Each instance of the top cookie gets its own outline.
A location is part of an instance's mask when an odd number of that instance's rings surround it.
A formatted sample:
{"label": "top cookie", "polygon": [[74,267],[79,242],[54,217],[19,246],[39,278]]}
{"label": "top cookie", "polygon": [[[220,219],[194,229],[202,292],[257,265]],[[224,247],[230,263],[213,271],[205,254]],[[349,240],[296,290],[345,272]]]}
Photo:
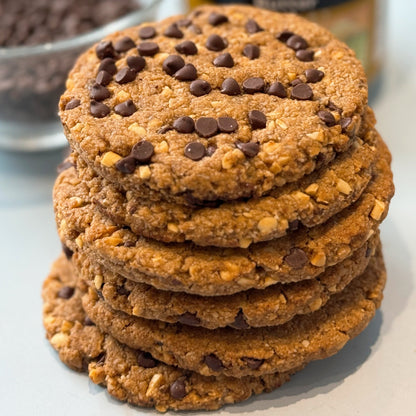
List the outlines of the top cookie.
{"label": "top cookie", "polygon": [[135,190],[167,200],[188,204],[216,200],[227,200],[265,195],[273,188],[298,179],[333,158],[336,153],[347,149],[360,126],[367,101],[367,85],[363,69],[351,50],[324,29],[295,15],[281,14],[243,6],[213,7],[202,7],[187,17],[181,16],[115,33],[82,55],[69,76],[67,88],[60,101],[60,114],[68,140],[85,161],[100,174],[126,190]]}

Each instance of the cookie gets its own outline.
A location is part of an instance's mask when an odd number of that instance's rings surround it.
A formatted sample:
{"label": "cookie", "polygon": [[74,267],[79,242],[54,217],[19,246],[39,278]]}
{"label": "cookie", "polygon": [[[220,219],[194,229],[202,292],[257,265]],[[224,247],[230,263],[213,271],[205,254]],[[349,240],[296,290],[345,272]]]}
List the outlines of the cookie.
{"label": "cookie", "polygon": [[238,377],[250,375],[259,375],[290,370],[313,360],[322,359],[335,354],[352,338],[360,333],[371,320],[380,304],[386,277],[381,251],[380,249],[370,262],[365,272],[354,280],[340,293],[333,295],[324,307],[310,314],[297,316],[285,324],[278,326],[240,330],[229,328],[219,328],[214,330],[178,324],[171,324],[139,318],[114,310],[98,296],[97,292],[91,288],[83,298],[83,305],[87,313],[97,326],[128,346],[142,349],[149,352],[156,358],[168,364],[195,371],[203,375],[216,375],[221,374]]}
{"label": "cookie", "polygon": [[138,236],[126,227],[120,227],[100,213],[90,201],[88,188],[77,176],[73,166],[60,174],[54,187],[54,202],[58,229],[61,240],[71,251],[80,251],[89,257],[91,261],[102,264],[107,268],[131,280],[149,284],[159,289],[199,294],[205,296],[230,294],[253,288],[260,289],[279,282],[284,283],[308,279],[318,275],[326,268],[348,257],[371,237],[387,214],[389,203],[394,191],[390,166],[390,155],[384,143],[378,145],[379,153],[372,180],[358,201],[321,225],[310,229],[302,227],[284,237],[264,243],[253,244],[247,249],[224,249],[212,247],[199,247],[189,243],[165,244]]}
{"label": "cookie", "polygon": [[378,133],[372,129],[367,132],[364,143],[359,139],[345,152],[336,158],[333,162],[296,182],[275,189],[266,197],[228,202],[211,207],[192,207],[161,201],[156,203],[140,193],[121,191],[110,182],[99,177],[78,158],[77,169],[79,177],[86,183],[89,189],[90,198],[105,215],[110,217],[116,224],[129,226],[135,234],[165,242],[182,242],[189,240],[198,245],[211,245],[219,247],[238,247],[247,248],[251,243],[265,241],[285,235],[295,223],[301,223],[307,227],[312,227],[324,222],[333,215],[357,200],[371,179],[376,153],[375,145]]}
{"label": "cookie", "polygon": [[343,262],[328,268],[316,278],[289,284],[276,284],[264,290],[250,290],[232,295],[206,297],[175,292],[162,291],[145,284],[133,282],[90,262],[88,258],[76,252],[71,259],[77,274],[83,278],[112,308],[142,318],[214,329],[219,327],[230,326],[236,329],[247,329],[251,327],[273,326],[283,324],[297,315],[309,313],[323,307],[332,295],[341,291],[356,277],[363,273],[379,242],[378,233]]}
{"label": "cookie", "polygon": [[[298,179],[333,159],[336,153],[347,150],[360,127],[367,103],[368,88],[363,68],[351,50],[326,30],[297,16],[241,6],[218,7],[207,6],[188,16],[172,17],[158,23],[146,24],[110,35],[81,56],[69,76],[66,90],[60,101],[60,115],[66,135],[72,147],[97,173],[125,190],[132,190],[182,204],[263,196],[275,187]],[[225,15],[227,19],[217,25],[211,21],[211,15]],[[253,18],[261,29],[255,32],[247,27]],[[190,19],[191,25],[181,26],[183,19]]]}
{"label": "cookie", "polygon": [[139,350],[135,350],[119,343],[111,336],[101,332],[86,315],[81,304],[82,289],[77,286],[77,280],[68,261],[62,255],[52,267],[50,274],[44,283],[42,293],[44,301],[43,319],[48,338],[53,348],[58,351],[60,359],[73,370],[86,371],[93,382],[107,387],[108,393],[119,400],[146,407],[154,407],[161,412],[170,409],[180,410],[217,409],[223,405],[244,400],[254,394],[273,390],[289,380],[289,373],[273,374],[257,377],[232,378],[220,375],[208,377],[165,364],[155,359],[149,354]]}

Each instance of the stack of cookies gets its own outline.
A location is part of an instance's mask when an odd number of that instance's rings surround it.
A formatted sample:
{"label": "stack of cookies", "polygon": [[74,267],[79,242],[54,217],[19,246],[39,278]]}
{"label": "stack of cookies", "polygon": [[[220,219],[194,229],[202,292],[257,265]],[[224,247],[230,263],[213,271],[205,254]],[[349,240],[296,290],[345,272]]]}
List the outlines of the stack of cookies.
{"label": "stack of cookies", "polygon": [[376,121],[367,103],[367,85],[363,69],[351,51],[327,31],[296,16],[241,6],[199,8],[188,15],[115,33],[81,56],[68,78],[67,89],[60,101],[60,115],[73,154],[62,164],[53,194],[58,231],[64,250],[44,284],[44,321],[49,341],[70,368],[87,371],[93,382],[106,386],[112,396],[137,405],[168,409],[215,409],[224,404],[244,400],[252,394],[275,389],[311,361],[332,355],[366,327],[380,304],[386,277],[377,228],[387,213],[393,189],[389,151],[374,127]]}

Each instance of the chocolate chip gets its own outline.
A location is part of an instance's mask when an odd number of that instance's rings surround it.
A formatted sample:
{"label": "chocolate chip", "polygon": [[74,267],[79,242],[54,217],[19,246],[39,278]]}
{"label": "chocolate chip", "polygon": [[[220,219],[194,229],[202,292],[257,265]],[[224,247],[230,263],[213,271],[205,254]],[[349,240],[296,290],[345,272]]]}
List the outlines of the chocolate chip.
{"label": "chocolate chip", "polygon": [[95,325],[93,321],[87,316],[84,319],[84,326],[91,326]]}
{"label": "chocolate chip", "polygon": [[113,78],[111,74],[106,71],[102,70],[103,71],[98,72],[96,79],[96,83],[100,85],[105,86],[109,84]]}
{"label": "chocolate chip", "polygon": [[188,27],[192,24],[192,20],[188,18],[185,18],[178,20],[177,23],[179,27]]}
{"label": "chocolate chip", "polygon": [[292,89],[291,96],[292,98],[300,100],[308,100],[312,98],[313,96],[313,92],[311,88],[308,84],[302,83],[297,85]]}
{"label": "chocolate chip", "polygon": [[353,120],[349,117],[345,117],[347,118],[341,118],[340,121],[340,125],[342,129],[342,132],[345,133],[350,125],[352,121]]}
{"label": "chocolate chip", "polygon": [[365,256],[367,258],[371,256],[372,254],[372,249],[371,247],[367,247],[366,249]]}
{"label": "chocolate chip", "polygon": [[75,289],[72,287],[67,286],[63,286],[58,292],[57,295],[59,298],[66,299],[66,300],[71,298],[73,296]]}
{"label": "chocolate chip", "polygon": [[97,45],[96,50],[96,54],[97,56],[100,60],[108,57],[111,58],[115,57],[115,51],[113,45],[111,41],[102,41]]}
{"label": "chocolate chip", "polygon": [[150,39],[155,37],[156,35],[156,31],[153,27],[149,26],[144,26],[146,27],[142,27],[139,31],[139,37],[144,40],[145,39]]}
{"label": "chocolate chip", "polygon": [[131,115],[135,112],[136,112],[137,108],[133,102],[133,101],[129,99],[119,104],[114,107],[114,111],[118,114],[124,117],[127,117]]}
{"label": "chocolate chip", "polygon": [[336,111],[340,113],[341,115],[342,111],[339,107],[338,107],[331,101],[329,101],[327,105],[328,109],[332,111]]}
{"label": "chocolate chip", "polygon": [[230,53],[226,52],[228,53],[224,53],[218,56],[213,60],[213,64],[218,67],[226,67],[230,68],[234,66],[234,61]]}
{"label": "chocolate chip", "polygon": [[238,128],[238,124],[236,120],[230,117],[219,117],[218,120],[218,127],[221,132],[227,133],[231,133],[237,130]]}
{"label": "chocolate chip", "polygon": [[152,356],[150,353],[138,350],[137,355],[137,361],[139,366],[146,368],[153,368],[157,366],[157,362]]}
{"label": "chocolate chip", "polygon": [[183,399],[186,395],[186,388],[185,381],[183,377],[181,377],[173,382],[170,387],[170,395],[175,399],[179,400]]}
{"label": "chocolate chip", "polygon": [[123,286],[117,286],[116,290],[119,295],[122,296],[129,296],[131,292],[128,290]]}
{"label": "chocolate chip", "polygon": [[298,220],[292,220],[294,221],[290,221],[288,225],[288,229],[291,231],[294,231],[298,229],[300,225],[300,221]]}
{"label": "chocolate chip", "polygon": [[214,145],[209,145],[206,150],[206,154],[209,158],[210,157],[214,154],[217,149],[218,148]]}
{"label": "chocolate chip", "polygon": [[102,101],[105,99],[110,97],[110,91],[105,87],[96,83],[95,83],[91,86],[90,91],[90,98],[95,100],[98,101]]}
{"label": "chocolate chip", "polygon": [[193,24],[189,26],[189,30],[196,34],[201,34],[202,32],[201,28],[197,25]]}
{"label": "chocolate chip", "polygon": [[308,262],[308,258],[306,254],[302,249],[296,248],[292,248],[289,253],[289,254],[284,257],[284,261],[291,267],[295,269],[299,269],[305,266]]}
{"label": "chocolate chip", "polygon": [[263,92],[265,87],[265,84],[263,79],[259,77],[253,77],[246,79],[243,83],[243,89],[246,93],[253,94],[259,92]]}
{"label": "chocolate chip", "polygon": [[204,361],[207,366],[212,370],[215,371],[219,371],[223,369],[224,367],[222,362],[216,355],[212,354],[205,356]]}
{"label": "chocolate chip", "polygon": [[136,72],[140,72],[145,67],[146,63],[145,59],[141,56],[129,56],[126,61],[129,68],[130,68]]}
{"label": "chocolate chip", "polygon": [[112,75],[115,75],[117,71],[117,67],[114,59],[108,57],[102,60],[98,68],[98,72],[103,71],[105,71]]}
{"label": "chocolate chip", "polygon": [[192,118],[187,116],[183,116],[175,120],[173,124],[173,128],[180,133],[191,133],[193,132],[195,128],[195,124],[193,119]]}
{"label": "chocolate chip", "polygon": [[257,155],[258,153],[260,148],[259,143],[255,142],[250,142],[246,143],[240,142],[236,142],[236,147],[243,152],[243,154],[247,157],[251,158]]}
{"label": "chocolate chip", "polygon": [[[57,173],[59,174],[68,169],[75,166],[75,165],[72,161],[68,160],[64,160],[64,161],[60,163],[57,167]],[[72,256],[72,252],[67,246],[63,245],[62,246],[65,253],[65,248],[70,251],[71,255],[69,258]],[[68,256],[67,257],[68,259]]]}
{"label": "chocolate chip", "polygon": [[213,12],[209,15],[208,22],[213,26],[217,26],[221,24],[226,23],[229,21],[228,17],[225,15],[214,12]]}
{"label": "chocolate chip", "polygon": [[221,93],[232,96],[238,95],[242,92],[241,91],[240,87],[236,80],[232,78],[226,78],[223,82],[221,86]]}
{"label": "chocolate chip", "polygon": [[79,99],[72,99],[66,104],[65,109],[66,110],[70,110],[75,108],[79,106],[81,102]]}
{"label": "chocolate chip", "polygon": [[128,67],[123,67],[123,68],[119,70],[117,74],[115,76],[115,81],[120,84],[123,84],[128,83],[132,81],[136,78],[136,71]]}
{"label": "chocolate chip", "polygon": [[207,81],[203,80],[194,80],[190,85],[190,91],[193,95],[198,97],[201,96],[208,94],[211,90],[211,86]]}
{"label": "chocolate chip", "polygon": [[290,82],[290,85],[294,87],[295,86],[299,84],[303,83],[301,79],[297,78],[295,79],[294,80]]}
{"label": "chocolate chip", "polygon": [[305,74],[307,82],[312,83],[314,83],[318,82],[322,80],[324,76],[324,72],[321,71],[317,69],[306,69],[305,72]]}
{"label": "chocolate chip", "polygon": [[116,43],[115,41],[114,48],[115,50],[120,53],[125,52],[135,47],[136,46],[135,43],[130,37],[126,36],[117,41]]}
{"label": "chocolate chip", "polygon": [[296,51],[295,55],[297,59],[303,62],[308,62],[313,61],[314,57],[314,51],[309,49],[301,49]]}
{"label": "chocolate chip", "polygon": [[173,127],[169,125],[164,125],[166,126],[162,126],[157,132],[159,134],[164,134],[169,131],[174,129],[173,128]]}
{"label": "chocolate chip", "polygon": [[64,244],[62,244],[62,249],[67,259],[69,260],[71,259],[73,255],[73,251],[68,247]]}
{"label": "chocolate chip", "polygon": [[267,90],[267,94],[276,96],[280,98],[285,98],[287,97],[287,93],[285,88],[283,84],[280,82],[273,82]]}
{"label": "chocolate chip", "polygon": [[267,121],[266,115],[262,112],[257,110],[253,110],[248,113],[249,122],[253,130],[258,129],[262,129],[266,127]]}
{"label": "chocolate chip", "polygon": [[146,140],[142,140],[134,145],[132,149],[131,154],[139,163],[146,163],[150,162],[152,155],[153,157],[154,151],[154,146],[150,142]]}
{"label": "chocolate chip", "polygon": [[242,359],[247,365],[251,370],[256,370],[262,365],[264,361],[263,359],[259,359],[247,357],[243,357]]}
{"label": "chocolate chip", "polygon": [[172,23],[172,24],[168,26],[165,30],[163,34],[168,37],[175,38],[183,38],[184,34],[183,33],[179,28],[177,24],[178,23]]}
{"label": "chocolate chip", "polygon": [[185,156],[191,159],[192,160],[197,161],[201,159],[205,156],[206,152],[205,146],[202,144],[198,142],[191,142],[186,145],[184,151]]}
{"label": "chocolate chip", "polygon": [[208,117],[201,117],[196,121],[195,126],[196,131],[201,137],[208,138],[216,134],[218,130],[218,126],[217,122],[214,118]]}
{"label": "chocolate chip", "polygon": [[246,23],[245,26],[246,31],[251,34],[259,32],[265,30],[259,26],[257,22],[253,19],[249,19]]}
{"label": "chocolate chip", "polygon": [[174,78],[175,78],[181,81],[192,81],[196,79],[197,77],[197,70],[193,64],[189,63],[183,67],[176,72],[175,71]]}
{"label": "chocolate chip", "polygon": [[306,40],[302,37],[298,35],[292,35],[287,39],[286,44],[287,46],[296,51],[302,49],[306,49],[308,46],[308,44]]}
{"label": "chocolate chip", "polygon": [[230,324],[230,326],[236,329],[247,329],[250,327],[247,323],[245,319],[245,317],[243,311],[240,309],[235,318],[234,322]]}
{"label": "chocolate chip", "polygon": [[101,353],[96,357],[95,358],[96,363],[97,365],[101,365],[104,364],[106,358],[106,354],[103,352]]}
{"label": "chocolate chip", "polygon": [[331,112],[324,110],[320,110],[322,111],[318,111],[317,116],[329,127],[335,126],[336,122],[335,118]]}
{"label": "chocolate chip", "polygon": [[106,116],[111,112],[110,108],[106,105],[102,103],[93,100],[90,104],[90,112],[94,117],[98,118],[102,118]]}
{"label": "chocolate chip", "polygon": [[159,52],[159,47],[157,43],[153,42],[141,42],[137,47],[138,51],[141,56],[153,56],[157,53]]}
{"label": "chocolate chip", "polygon": [[288,30],[284,30],[282,31],[276,35],[276,38],[280,41],[284,43],[286,43],[288,39],[294,35],[294,33]]}
{"label": "chocolate chip", "polygon": [[175,46],[176,51],[179,53],[186,55],[195,55],[199,52],[194,42],[190,41],[191,40],[186,40]]}
{"label": "chocolate chip", "polygon": [[260,54],[260,48],[256,45],[251,44],[247,44],[244,48],[243,51],[243,55],[247,57],[251,60],[259,58]]}
{"label": "chocolate chip", "polygon": [[207,49],[211,50],[212,51],[220,51],[226,48],[226,43],[223,38],[216,34],[212,34],[207,38],[206,45]]}
{"label": "chocolate chip", "polygon": [[137,165],[137,161],[135,157],[130,155],[117,161],[115,165],[116,169],[122,173],[127,174],[132,174],[135,170]]}
{"label": "chocolate chip", "polygon": [[163,70],[169,75],[173,75],[174,74],[180,69],[185,66],[185,62],[181,56],[177,55],[169,55],[164,61],[162,65]]}
{"label": "chocolate chip", "polygon": [[178,322],[179,322],[186,325],[193,326],[199,326],[201,321],[200,320],[196,315],[189,312],[185,312],[185,313],[179,316],[178,317]]}

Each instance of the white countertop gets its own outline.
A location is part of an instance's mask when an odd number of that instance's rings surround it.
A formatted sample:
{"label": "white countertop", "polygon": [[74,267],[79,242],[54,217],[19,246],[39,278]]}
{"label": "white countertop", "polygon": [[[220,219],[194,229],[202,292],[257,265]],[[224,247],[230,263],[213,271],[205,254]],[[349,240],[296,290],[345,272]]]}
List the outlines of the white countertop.
{"label": "white countertop", "polygon": [[[415,129],[416,71],[415,30],[416,2],[411,0],[390,1],[388,15],[386,69],[383,89],[374,104],[379,129],[392,151],[396,193],[388,216],[381,228],[389,280],[385,292],[385,299],[375,318],[364,332],[348,344],[339,354],[324,361],[312,363],[283,387],[270,394],[264,394],[242,404],[230,406],[211,414],[231,415],[282,416],[302,415],[337,416],[357,415],[370,416],[408,416],[416,414],[416,222],[416,140]],[[55,175],[55,168],[62,158],[62,151],[36,154],[20,154],[0,151],[0,222],[1,226],[0,249],[2,272],[0,295],[0,413],[9,416],[23,415],[60,416],[69,415],[90,416],[158,414],[154,411],[138,409],[111,399],[104,388],[95,386],[88,378],[65,368],[45,339],[41,316],[42,305],[40,295],[41,285],[52,261],[60,253],[60,245],[55,228],[51,198],[51,191]],[[166,0],[168,6],[161,10],[165,16],[174,5]],[[204,413],[187,413],[193,415]]]}

